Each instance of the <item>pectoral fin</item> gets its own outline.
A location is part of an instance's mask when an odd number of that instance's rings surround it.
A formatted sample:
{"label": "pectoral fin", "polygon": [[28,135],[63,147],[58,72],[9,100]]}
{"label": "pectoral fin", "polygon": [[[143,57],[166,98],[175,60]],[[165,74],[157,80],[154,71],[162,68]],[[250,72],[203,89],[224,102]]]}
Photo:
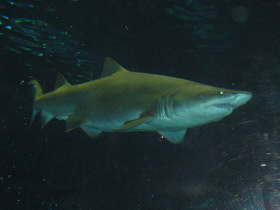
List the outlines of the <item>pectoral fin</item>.
{"label": "pectoral fin", "polygon": [[186,129],[182,129],[184,130],[168,131],[158,131],[159,134],[163,136],[170,142],[176,144],[182,143],[184,140],[185,135],[186,133]]}
{"label": "pectoral fin", "polygon": [[128,121],[119,129],[115,130],[116,132],[121,131],[123,131],[130,128],[134,127],[143,123],[153,118],[152,116],[147,116],[145,117],[141,117],[135,120]]}

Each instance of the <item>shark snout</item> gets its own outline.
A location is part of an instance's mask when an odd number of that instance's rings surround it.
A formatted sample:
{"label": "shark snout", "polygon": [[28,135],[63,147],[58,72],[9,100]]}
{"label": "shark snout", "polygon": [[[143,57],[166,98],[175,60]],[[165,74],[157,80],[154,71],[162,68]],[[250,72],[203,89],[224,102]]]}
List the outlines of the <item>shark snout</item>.
{"label": "shark snout", "polygon": [[244,92],[240,93],[237,93],[235,97],[235,102],[236,106],[240,106],[246,104],[252,97],[252,93],[250,92]]}
{"label": "shark snout", "polygon": [[234,92],[224,94],[224,97],[220,98],[220,97],[213,99],[215,100],[210,100],[206,103],[206,107],[211,109],[212,108],[214,107],[217,108],[221,111],[222,110],[232,111],[238,107],[243,105],[247,103],[252,97],[252,93],[248,92],[238,92],[234,91]]}

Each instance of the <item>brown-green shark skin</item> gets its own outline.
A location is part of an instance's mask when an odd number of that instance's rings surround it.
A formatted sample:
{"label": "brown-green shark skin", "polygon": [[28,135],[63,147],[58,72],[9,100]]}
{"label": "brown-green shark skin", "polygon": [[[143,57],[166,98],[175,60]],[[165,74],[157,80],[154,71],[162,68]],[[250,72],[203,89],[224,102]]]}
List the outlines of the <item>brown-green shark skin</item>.
{"label": "brown-green shark skin", "polygon": [[199,126],[220,120],[229,115],[238,107],[248,102],[252,96],[250,92],[230,90],[211,86],[187,80],[152,74],[133,72],[128,71],[122,67],[110,58],[106,57],[101,78],[96,80],[76,85],[72,85],[67,82],[61,74],[57,74],[56,87],[54,91],[43,94],[40,84],[36,79],[28,82],[34,86],[34,100],[32,121],[38,112],[41,112],[42,128],[53,118],[66,121],[66,132],[79,127],[91,137],[94,138],[103,132],[117,132],[152,131],[157,132],[169,141],[173,143],[179,143],[183,142],[187,128]]}

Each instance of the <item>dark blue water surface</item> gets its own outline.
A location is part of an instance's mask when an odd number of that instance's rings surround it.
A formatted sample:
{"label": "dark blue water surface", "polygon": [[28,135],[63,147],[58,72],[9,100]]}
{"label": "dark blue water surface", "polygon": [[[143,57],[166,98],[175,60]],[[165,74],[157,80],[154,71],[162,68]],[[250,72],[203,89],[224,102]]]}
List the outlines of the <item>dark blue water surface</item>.
{"label": "dark blue water surface", "polygon": [[[136,0],[0,0],[0,7],[0,106],[0,209],[7,210],[19,209],[32,210],[207,210],[280,210],[280,111],[280,2],[276,0],[157,0],[150,1]],[[99,78],[104,60],[109,55],[129,70],[159,74],[182,78],[226,88],[253,91],[254,97],[248,104],[234,111],[232,115],[221,121],[188,130],[185,143],[178,145],[174,145],[161,138],[157,133],[104,133],[96,140],[91,139],[78,128],[66,134],[64,121],[53,120],[41,131],[40,126],[40,117],[35,119],[34,124],[30,127],[32,111],[32,89],[26,84],[33,76],[39,80],[45,92],[53,90],[57,72],[61,72],[70,83],[75,84]]]}

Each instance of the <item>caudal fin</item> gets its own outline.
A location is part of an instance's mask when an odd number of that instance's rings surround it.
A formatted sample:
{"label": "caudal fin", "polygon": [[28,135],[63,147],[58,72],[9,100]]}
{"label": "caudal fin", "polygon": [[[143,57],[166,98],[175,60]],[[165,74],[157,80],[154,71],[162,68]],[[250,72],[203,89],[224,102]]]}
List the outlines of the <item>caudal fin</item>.
{"label": "caudal fin", "polygon": [[[38,97],[42,96],[43,94],[43,92],[41,86],[37,80],[35,79],[33,80],[31,80],[28,84],[32,85],[34,90],[33,95],[33,103],[34,101],[33,108],[33,112],[31,121],[30,125],[32,124],[38,112],[40,112],[41,118],[41,128],[43,129],[49,121],[53,119],[54,117],[54,115],[46,110],[45,111],[42,107],[38,108],[35,103],[37,102]],[[58,73],[56,81],[56,85],[55,89],[61,88],[65,88],[71,86],[60,73],[59,75]]]}
{"label": "caudal fin", "polygon": [[[42,94],[43,96],[43,92],[41,86],[37,80],[35,79],[33,80],[32,80],[27,84],[33,85],[33,102],[36,101],[37,97],[41,96]],[[30,126],[33,122],[35,117],[39,111],[40,110],[38,110],[33,107],[33,112]]]}

